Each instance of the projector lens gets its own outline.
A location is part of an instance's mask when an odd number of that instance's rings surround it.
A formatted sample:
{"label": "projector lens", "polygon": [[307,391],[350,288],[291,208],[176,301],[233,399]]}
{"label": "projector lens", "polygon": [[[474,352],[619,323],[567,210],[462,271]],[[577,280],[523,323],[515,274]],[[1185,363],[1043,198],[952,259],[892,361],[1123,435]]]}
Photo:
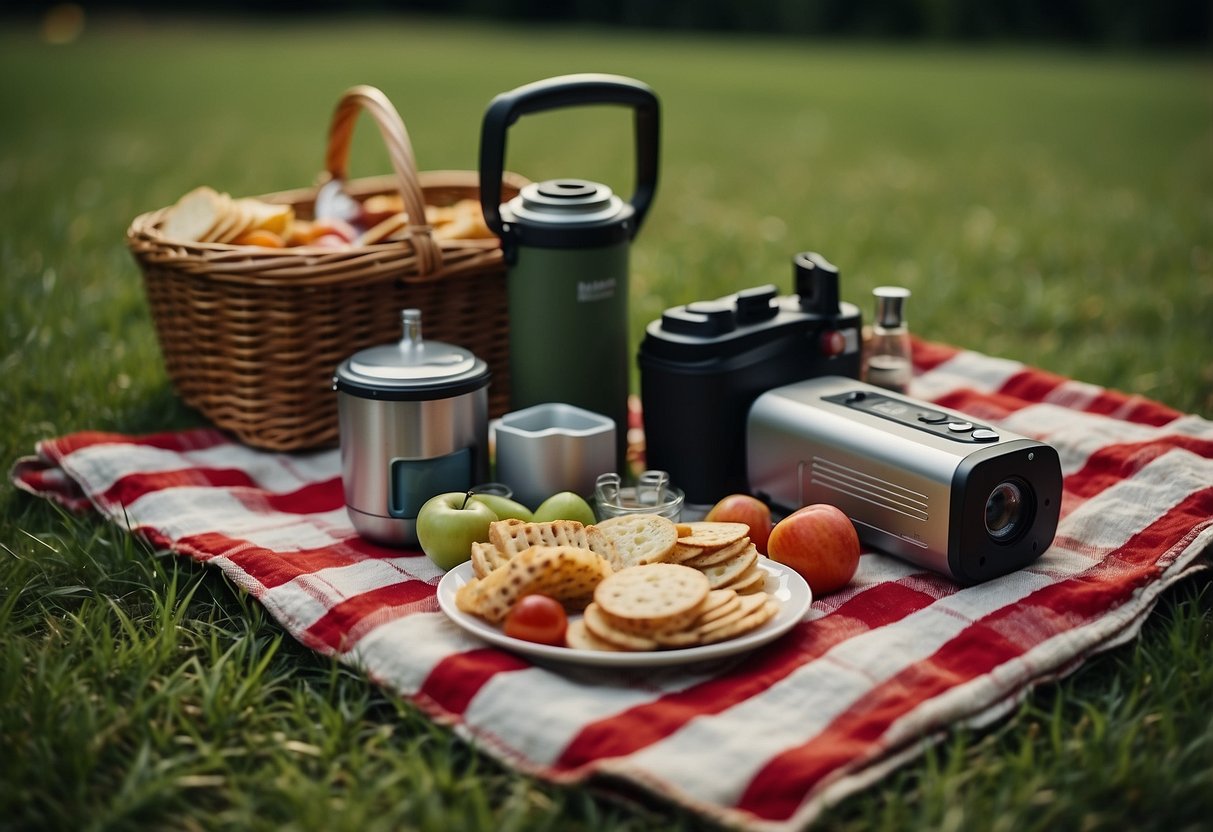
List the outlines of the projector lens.
{"label": "projector lens", "polygon": [[991,538],[998,542],[1009,542],[1027,526],[1028,500],[1025,488],[1015,481],[1008,480],[1000,483],[995,487],[986,501],[985,512],[985,523],[986,529]]}

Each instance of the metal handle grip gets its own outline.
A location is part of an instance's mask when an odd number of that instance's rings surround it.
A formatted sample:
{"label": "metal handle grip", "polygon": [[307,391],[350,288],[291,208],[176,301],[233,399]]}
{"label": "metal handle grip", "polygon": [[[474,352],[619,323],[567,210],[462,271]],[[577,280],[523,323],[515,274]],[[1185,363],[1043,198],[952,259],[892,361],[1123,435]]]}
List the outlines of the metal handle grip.
{"label": "metal handle grip", "polygon": [[657,96],[648,86],[634,79],[615,75],[586,73],[560,76],[528,84],[496,96],[489,105],[482,124],[480,152],[480,197],[486,224],[498,236],[503,236],[503,223],[500,215],[501,187],[505,157],[507,129],[523,115],[583,105],[612,104],[630,106],[634,112],[636,168],[635,190],[629,201],[634,210],[633,237],[641,225],[654,197],[657,182],[660,133],[660,108]]}

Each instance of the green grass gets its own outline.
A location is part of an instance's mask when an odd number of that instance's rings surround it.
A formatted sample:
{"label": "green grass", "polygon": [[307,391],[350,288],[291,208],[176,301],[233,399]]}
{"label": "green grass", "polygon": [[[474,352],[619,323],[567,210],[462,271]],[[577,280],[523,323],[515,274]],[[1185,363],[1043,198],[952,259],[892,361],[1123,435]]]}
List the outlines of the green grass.
{"label": "green grass", "polygon": [[[43,437],[86,428],[146,432],[198,422],[174,400],[161,365],[136,269],[121,243],[129,219],[205,182],[242,196],[302,185],[318,174],[328,116],[340,90],[359,82],[383,87],[406,117],[423,168],[472,168],[484,106],[494,93],[533,79],[573,71],[616,71],[649,81],[663,98],[662,185],[633,257],[633,336],[665,306],[770,281],[790,287],[790,254],[816,248],[844,269],[843,295],[870,312],[870,288],[891,281],[911,287],[910,323],[918,335],[1017,359],[1213,417],[1213,113],[1208,59],[985,48],[971,50],[461,26],[420,21],[164,25],[129,19],[93,26],[67,48],[40,44],[32,27],[0,27],[0,253],[0,455],[6,465]],[[698,828],[698,821],[658,807],[626,806],[510,773],[428,723],[414,709],[299,645],[211,569],[154,554],[93,518],[78,519],[5,489],[0,571],[0,828],[631,829]],[[955,731],[934,750],[830,811],[826,826],[850,829],[1201,828],[1212,812],[1213,595],[1199,576],[1169,592],[1137,641],[1091,660],[1078,674],[1033,693],[1012,717],[985,731]],[[508,166],[534,178],[569,174],[603,180],[626,192],[630,176],[630,125],[616,110],[603,109],[528,117],[511,130]],[[368,124],[355,137],[355,174],[387,169]]]}

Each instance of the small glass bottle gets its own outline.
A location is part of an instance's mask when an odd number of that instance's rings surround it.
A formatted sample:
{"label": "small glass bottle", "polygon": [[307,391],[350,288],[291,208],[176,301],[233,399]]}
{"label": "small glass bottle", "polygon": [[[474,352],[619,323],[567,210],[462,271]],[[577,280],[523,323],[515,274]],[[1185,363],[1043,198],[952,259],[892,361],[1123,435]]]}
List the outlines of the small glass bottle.
{"label": "small glass bottle", "polygon": [[876,299],[876,311],[865,371],[865,379],[868,383],[901,393],[907,393],[912,375],[911,346],[908,327],[904,317],[904,302],[911,294],[909,290],[901,287],[883,286],[874,289],[873,294]]}

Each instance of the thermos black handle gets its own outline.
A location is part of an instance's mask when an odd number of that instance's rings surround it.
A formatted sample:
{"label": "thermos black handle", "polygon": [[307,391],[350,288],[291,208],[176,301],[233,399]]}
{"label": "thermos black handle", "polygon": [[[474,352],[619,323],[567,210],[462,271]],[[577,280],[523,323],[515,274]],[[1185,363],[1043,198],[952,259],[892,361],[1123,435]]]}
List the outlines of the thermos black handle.
{"label": "thermos black handle", "polygon": [[633,237],[638,230],[653,200],[657,183],[660,128],[659,101],[651,88],[639,81],[619,75],[586,73],[560,76],[528,84],[498,95],[491,102],[483,120],[480,151],[480,198],[486,224],[498,236],[503,236],[503,225],[500,213],[501,191],[508,128],[522,115],[569,107],[596,104],[613,104],[630,106],[635,113],[636,186],[630,202],[634,210]]}

